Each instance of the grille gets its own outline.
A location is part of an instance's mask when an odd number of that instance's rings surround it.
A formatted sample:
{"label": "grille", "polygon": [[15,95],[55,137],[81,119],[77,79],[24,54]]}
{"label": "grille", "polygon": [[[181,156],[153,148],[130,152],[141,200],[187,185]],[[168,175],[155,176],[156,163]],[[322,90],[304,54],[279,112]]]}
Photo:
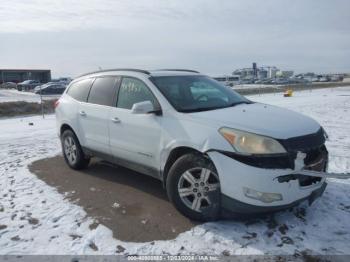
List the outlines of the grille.
{"label": "grille", "polygon": [[304,158],[305,169],[317,171],[325,171],[328,159],[328,153],[326,148],[324,145],[319,148],[307,151],[306,154],[307,154],[305,160]]}
{"label": "grille", "polygon": [[316,133],[303,136],[296,137],[287,139],[279,140],[280,143],[285,147],[288,152],[296,152],[300,151],[302,152],[309,151],[313,149],[318,148],[325,143],[325,137],[324,132],[322,128],[320,128]]}

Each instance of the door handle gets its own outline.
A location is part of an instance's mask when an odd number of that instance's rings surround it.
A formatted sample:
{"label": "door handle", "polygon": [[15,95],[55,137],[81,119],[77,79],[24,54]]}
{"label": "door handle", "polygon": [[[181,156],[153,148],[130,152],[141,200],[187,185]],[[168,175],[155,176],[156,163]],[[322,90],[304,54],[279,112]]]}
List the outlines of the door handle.
{"label": "door handle", "polygon": [[119,118],[115,117],[110,120],[114,123],[120,123],[121,121]]}
{"label": "door handle", "polygon": [[78,113],[82,116],[86,116],[86,115],[85,111],[81,111]]}

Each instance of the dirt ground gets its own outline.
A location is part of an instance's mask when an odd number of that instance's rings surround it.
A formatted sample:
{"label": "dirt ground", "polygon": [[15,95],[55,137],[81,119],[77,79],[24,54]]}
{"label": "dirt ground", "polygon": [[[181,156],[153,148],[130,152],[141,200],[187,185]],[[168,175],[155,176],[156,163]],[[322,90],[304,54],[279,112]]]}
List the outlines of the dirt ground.
{"label": "dirt ground", "polygon": [[[0,103],[0,117],[8,117],[21,115],[27,115],[40,114],[42,113],[42,109],[41,104],[34,102],[18,101],[14,101],[16,102],[4,102]],[[45,100],[43,101],[44,109],[44,113],[46,114],[50,114],[54,113],[54,102],[57,100],[53,99],[55,100]]]}
{"label": "dirt ground", "polygon": [[160,181],[152,178],[121,167],[116,167],[102,161],[94,160],[86,170],[80,171],[71,170],[65,163],[63,157],[59,156],[34,162],[29,167],[30,171],[35,174],[49,185],[57,188],[60,193],[70,192],[67,195],[68,199],[74,201],[84,209],[90,217],[94,217],[98,221],[96,225],[90,225],[95,228],[99,222],[113,231],[114,237],[124,241],[141,242],[157,240],[173,239],[179,234],[192,228],[196,224],[179,213],[168,200]]}

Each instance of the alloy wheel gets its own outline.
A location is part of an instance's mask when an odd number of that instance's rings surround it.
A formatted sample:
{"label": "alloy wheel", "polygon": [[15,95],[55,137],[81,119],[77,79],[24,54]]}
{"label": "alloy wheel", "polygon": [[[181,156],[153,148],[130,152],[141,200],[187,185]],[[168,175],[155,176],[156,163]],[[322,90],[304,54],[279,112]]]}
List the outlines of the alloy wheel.
{"label": "alloy wheel", "polygon": [[64,148],[65,154],[68,160],[71,165],[74,165],[77,160],[77,147],[74,140],[71,136],[67,136],[64,141]]}
{"label": "alloy wheel", "polygon": [[202,212],[203,208],[208,208],[212,203],[210,196],[213,192],[217,192],[220,188],[219,180],[217,175],[212,171],[206,168],[199,167],[190,169],[183,173],[180,178],[178,184],[178,191],[180,198],[185,205],[189,208],[197,212]]}

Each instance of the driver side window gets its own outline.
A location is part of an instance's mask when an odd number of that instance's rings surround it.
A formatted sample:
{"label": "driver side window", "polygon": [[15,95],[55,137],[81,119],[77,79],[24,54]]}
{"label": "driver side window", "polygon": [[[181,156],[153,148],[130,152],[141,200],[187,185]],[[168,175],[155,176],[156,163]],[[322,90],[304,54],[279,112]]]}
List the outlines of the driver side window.
{"label": "driver side window", "polygon": [[146,85],[145,83],[138,79],[130,77],[123,77],[118,96],[117,107],[131,110],[132,106],[136,103],[147,101],[151,101],[156,108],[158,104],[154,96]]}

